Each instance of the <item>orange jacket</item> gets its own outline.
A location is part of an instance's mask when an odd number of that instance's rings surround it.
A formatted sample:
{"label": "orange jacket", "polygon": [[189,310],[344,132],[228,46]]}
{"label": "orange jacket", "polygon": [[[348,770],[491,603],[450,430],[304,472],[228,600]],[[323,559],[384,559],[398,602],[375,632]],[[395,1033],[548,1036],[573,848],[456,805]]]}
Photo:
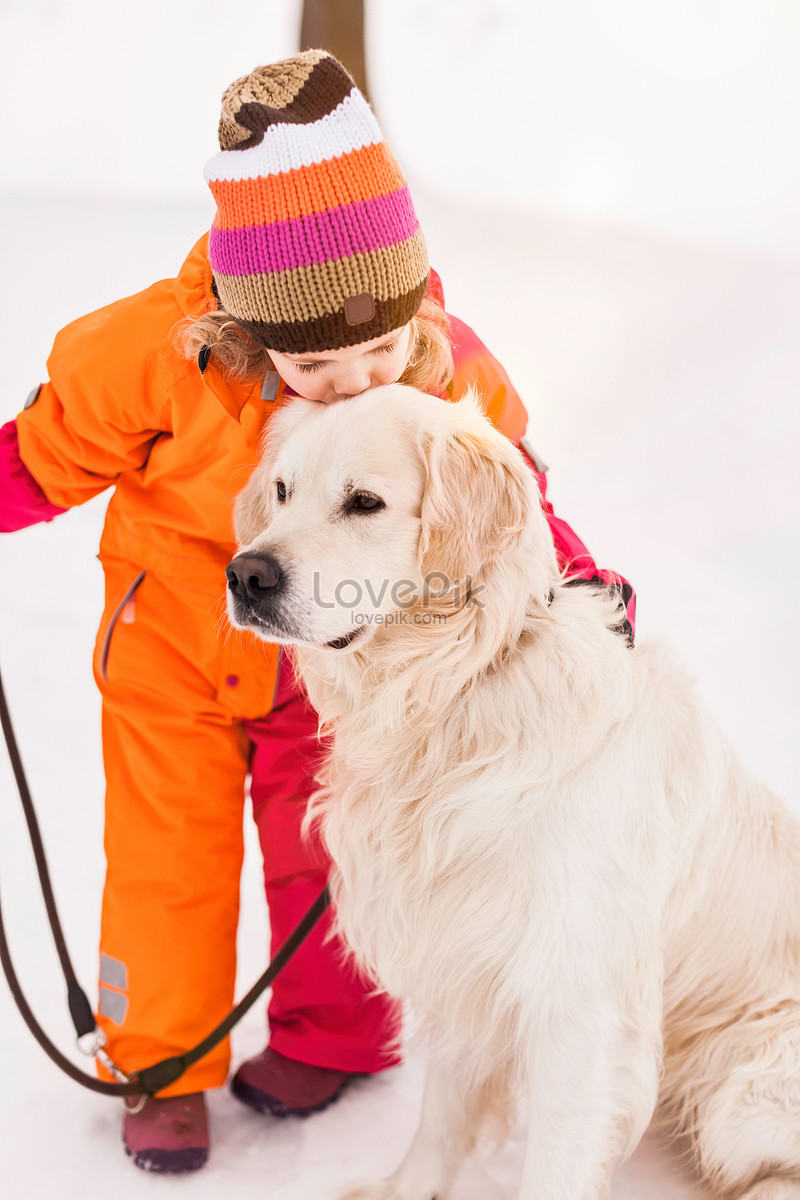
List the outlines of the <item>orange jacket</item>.
{"label": "orange jacket", "polygon": [[[207,623],[208,656],[218,655],[219,699],[237,716],[258,716],[269,710],[274,688],[278,649],[244,635],[227,635],[223,620],[224,570],[235,550],[231,519],[233,502],[255,466],[263,428],[282,397],[282,384],[275,402],[261,399],[261,383],[243,385],[226,382],[211,362],[202,376],[197,363],[183,358],[172,337],[178,320],[215,309],[205,235],[193,248],[176,279],[160,281],[144,291],[76,320],[58,334],[48,363],[49,377],[35,403],[16,419],[21,460],[51,503],[67,509],[114,485],[100,547],[100,559],[129,565],[130,582],[144,569],[197,600],[198,621]],[[516,443],[524,433],[527,413],[502,368],[462,323],[453,322],[457,367],[451,395],[460,396],[469,382],[481,387],[493,422]]]}

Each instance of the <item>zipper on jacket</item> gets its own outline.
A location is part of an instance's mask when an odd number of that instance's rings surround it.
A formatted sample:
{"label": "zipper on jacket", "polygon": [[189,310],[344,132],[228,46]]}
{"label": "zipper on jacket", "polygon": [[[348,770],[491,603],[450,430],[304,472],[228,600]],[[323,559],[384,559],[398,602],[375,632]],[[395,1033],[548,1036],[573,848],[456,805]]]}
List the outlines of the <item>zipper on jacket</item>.
{"label": "zipper on jacket", "polygon": [[112,615],[103,643],[100,666],[101,675],[104,681],[108,683],[107,672],[107,663],[111,640],[115,627],[122,612],[146,576],[146,570],[142,570],[129,587]]}

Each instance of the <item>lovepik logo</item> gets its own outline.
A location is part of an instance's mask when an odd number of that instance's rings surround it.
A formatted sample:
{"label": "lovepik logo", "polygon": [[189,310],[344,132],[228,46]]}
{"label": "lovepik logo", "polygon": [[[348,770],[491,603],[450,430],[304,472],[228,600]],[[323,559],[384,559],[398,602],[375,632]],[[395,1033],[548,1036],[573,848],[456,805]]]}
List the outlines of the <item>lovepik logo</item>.
{"label": "lovepik logo", "polygon": [[394,609],[406,610],[434,606],[447,596],[456,609],[469,602],[483,609],[484,605],[476,595],[484,589],[484,583],[473,587],[471,575],[464,579],[452,581],[442,572],[433,572],[425,576],[421,592],[417,581],[406,579],[397,580],[392,583],[386,578],[376,588],[372,580],[366,579],[362,581],[349,578],[338,581],[333,590],[333,600],[324,600],[320,594],[320,575],[315,571],[313,581],[313,598],[316,605],[321,608],[332,609],[336,608],[353,609],[360,607],[366,602],[371,604],[376,610],[381,608],[388,594]]}

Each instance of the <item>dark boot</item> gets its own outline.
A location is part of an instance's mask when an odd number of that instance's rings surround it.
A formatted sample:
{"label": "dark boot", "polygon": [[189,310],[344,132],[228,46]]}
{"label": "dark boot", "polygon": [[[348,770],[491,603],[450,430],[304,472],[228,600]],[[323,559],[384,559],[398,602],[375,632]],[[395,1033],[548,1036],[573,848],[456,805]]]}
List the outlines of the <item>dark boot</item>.
{"label": "dark boot", "polygon": [[293,1116],[303,1117],[327,1108],[358,1075],[309,1065],[290,1059],[267,1047],[261,1054],[243,1063],[234,1075],[231,1085],[232,1094],[243,1103],[257,1111],[280,1117]]}
{"label": "dark boot", "polygon": [[122,1135],[126,1153],[132,1157],[135,1165],[144,1170],[160,1173],[181,1173],[199,1170],[207,1161],[209,1149],[209,1134],[204,1093],[199,1092],[170,1098],[150,1097],[140,1112],[125,1110]]}

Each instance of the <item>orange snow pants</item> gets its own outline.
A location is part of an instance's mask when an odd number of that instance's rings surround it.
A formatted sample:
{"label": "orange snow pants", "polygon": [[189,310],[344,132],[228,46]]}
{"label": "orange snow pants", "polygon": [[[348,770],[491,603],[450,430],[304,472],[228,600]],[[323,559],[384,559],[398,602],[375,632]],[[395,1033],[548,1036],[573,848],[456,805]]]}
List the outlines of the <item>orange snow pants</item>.
{"label": "orange snow pants", "polygon": [[[319,847],[302,842],[299,830],[318,752],[315,713],[297,685],[285,657],[259,717],[236,716],[218,698],[219,658],[227,634],[219,593],[193,593],[114,561],[106,563],[107,609],[95,652],[95,674],[103,696],[103,747],[107,784],[105,842],[107,869],[102,914],[98,1021],[108,1036],[111,1059],[128,1072],[190,1048],[208,1034],[232,1007],[246,780],[252,770],[251,792],[262,850],[274,953],[323,887],[328,865]],[[399,1028],[398,1008],[356,973],[336,939],[326,940],[330,922],[325,916],[275,983],[269,1010],[272,1045],[286,1056],[321,1066],[370,1074],[398,1061],[392,1045]],[[162,1094],[182,1094],[222,1085],[228,1073],[229,1047],[225,1041]],[[273,652],[256,643],[253,653]]]}

